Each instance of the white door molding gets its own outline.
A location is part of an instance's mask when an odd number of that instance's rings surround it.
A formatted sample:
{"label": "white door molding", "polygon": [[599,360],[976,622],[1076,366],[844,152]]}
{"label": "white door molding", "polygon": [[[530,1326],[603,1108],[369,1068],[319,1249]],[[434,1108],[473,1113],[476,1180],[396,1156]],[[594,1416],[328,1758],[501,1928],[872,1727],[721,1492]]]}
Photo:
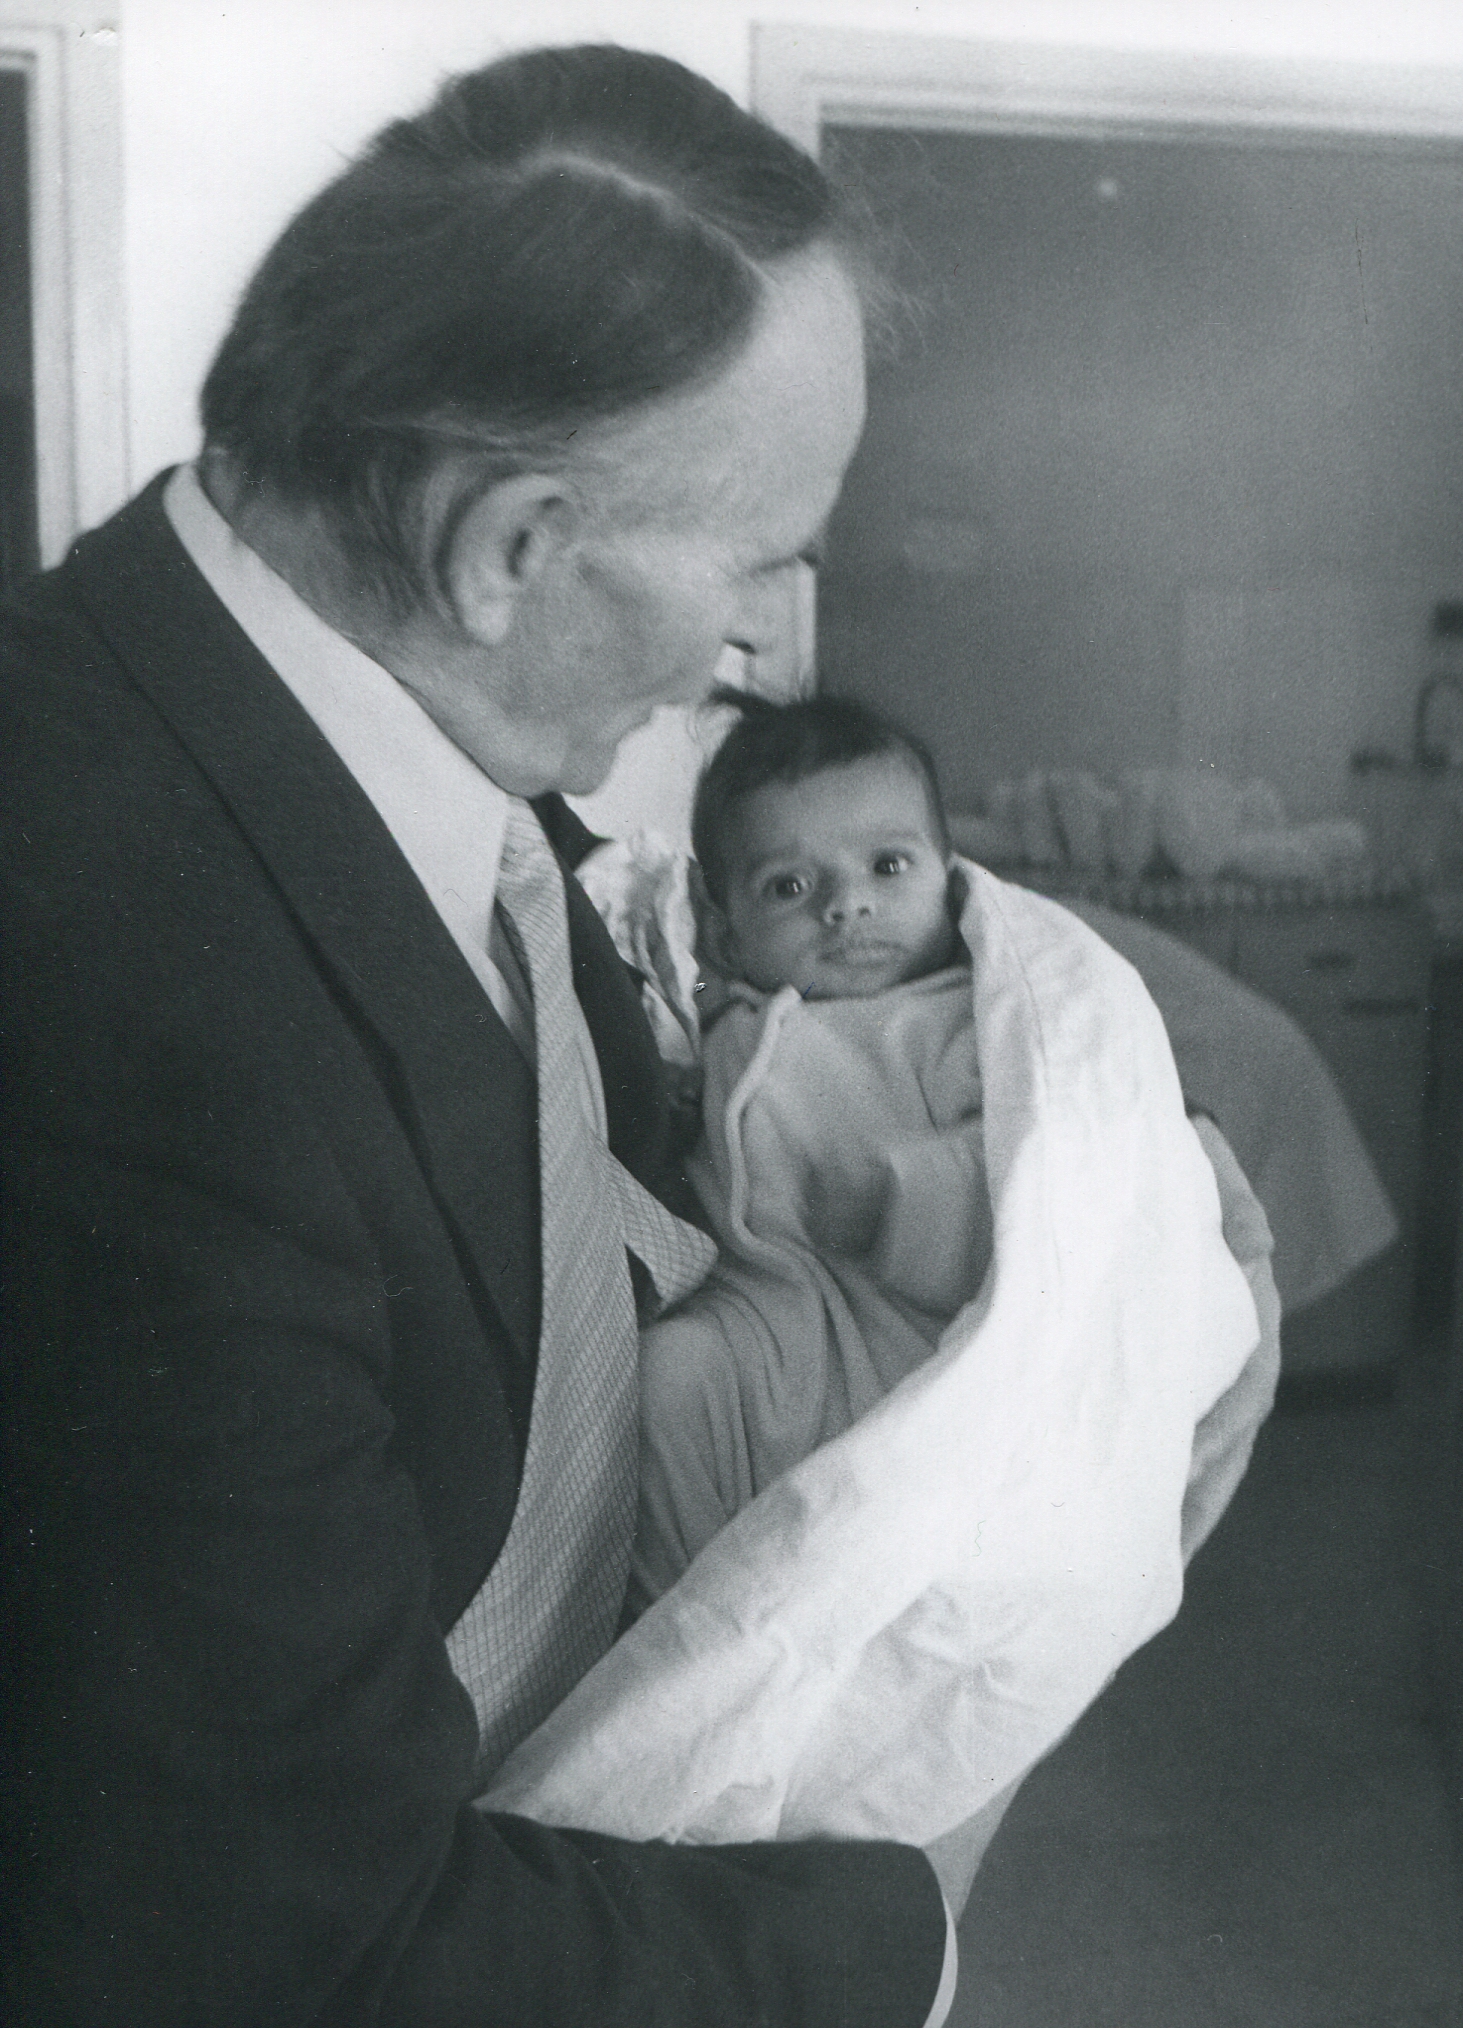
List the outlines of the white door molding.
{"label": "white door molding", "polygon": [[1380,143],[1463,139],[1463,70],[1326,61],[1284,61],[1226,55],[1101,49],[766,24],[752,25],[752,106],[768,121],[816,154],[825,124],[989,131],[1181,134],[1198,140],[1207,131],[1232,142],[1249,128],[1271,140],[1287,131],[1311,141],[1331,133],[1352,142],[1368,136]]}
{"label": "white door molding", "polygon": [[128,492],[118,29],[102,10],[48,0],[0,0],[0,66],[26,77],[38,529],[42,565],[57,562],[75,535],[115,509]]}

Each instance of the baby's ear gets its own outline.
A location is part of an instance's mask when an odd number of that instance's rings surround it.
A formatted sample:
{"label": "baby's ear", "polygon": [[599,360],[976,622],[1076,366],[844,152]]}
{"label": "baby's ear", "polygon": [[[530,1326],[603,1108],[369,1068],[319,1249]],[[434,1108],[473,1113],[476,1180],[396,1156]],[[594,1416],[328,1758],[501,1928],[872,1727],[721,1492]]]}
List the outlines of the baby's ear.
{"label": "baby's ear", "polygon": [[735,969],[730,926],[723,911],[709,894],[700,864],[693,859],[688,866],[688,889],[696,925],[695,957],[702,968],[725,976],[733,976]]}

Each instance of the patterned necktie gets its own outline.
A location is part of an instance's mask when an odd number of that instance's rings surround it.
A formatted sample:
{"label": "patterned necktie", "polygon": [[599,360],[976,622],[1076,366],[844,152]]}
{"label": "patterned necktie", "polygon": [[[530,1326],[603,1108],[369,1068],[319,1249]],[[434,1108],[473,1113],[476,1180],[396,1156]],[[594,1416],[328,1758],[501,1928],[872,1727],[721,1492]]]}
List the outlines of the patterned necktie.
{"label": "patterned necktie", "polygon": [[715,1257],[711,1241],[670,1214],[621,1167],[594,1126],[585,1103],[589,1070],[577,1035],[562,874],[532,810],[517,800],[511,803],[497,890],[531,986],[538,1081],[543,1295],[538,1364],[522,1482],[508,1539],[487,1581],[447,1639],[453,1667],[473,1697],[480,1724],[479,1775],[483,1780],[610,1646],[623,1604],[637,1492],[637,1323],[626,1246],[646,1262],[663,1302],[674,1301],[700,1283]]}

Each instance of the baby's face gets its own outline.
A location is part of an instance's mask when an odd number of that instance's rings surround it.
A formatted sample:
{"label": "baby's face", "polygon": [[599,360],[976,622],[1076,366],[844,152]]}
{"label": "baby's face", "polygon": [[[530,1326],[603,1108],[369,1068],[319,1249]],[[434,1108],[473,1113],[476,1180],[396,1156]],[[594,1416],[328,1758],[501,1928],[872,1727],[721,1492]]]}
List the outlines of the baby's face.
{"label": "baby's face", "polygon": [[768,785],[748,797],[734,810],[726,857],[727,891],[722,917],[723,960],[729,970],[764,991],[792,985],[810,1000],[866,997],[954,962],[960,948],[949,904],[949,864],[932,826],[924,785],[913,765],[890,753],[823,771],[797,783]]}

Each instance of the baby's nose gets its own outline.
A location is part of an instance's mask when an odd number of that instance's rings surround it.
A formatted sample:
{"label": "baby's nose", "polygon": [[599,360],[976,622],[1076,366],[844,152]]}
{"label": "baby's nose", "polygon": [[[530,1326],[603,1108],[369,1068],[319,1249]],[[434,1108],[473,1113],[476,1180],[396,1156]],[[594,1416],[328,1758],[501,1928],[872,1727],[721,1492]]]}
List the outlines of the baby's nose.
{"label": "baby's nose", "polygon": [[855,880],[841,880],[831,884],[824,906],[824,918],[829,924],[836,925],[849,919],[870,914],[872,910],[871,897],[865,884]]}

